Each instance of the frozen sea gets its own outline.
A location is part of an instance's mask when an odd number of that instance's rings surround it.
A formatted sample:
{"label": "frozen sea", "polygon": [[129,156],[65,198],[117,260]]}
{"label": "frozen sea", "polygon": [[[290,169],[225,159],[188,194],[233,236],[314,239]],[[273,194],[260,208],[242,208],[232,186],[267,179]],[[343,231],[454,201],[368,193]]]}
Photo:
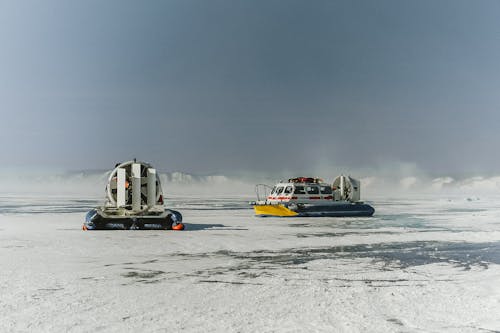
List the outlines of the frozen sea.
{"label": "frozen sea", "polygon": [[248,203],[253,197],[206,197],[180,196],[167,198],[167,207],[179,210],[184,216],[186,231],[82,231],[81,227],[86,211],[102,202],[93,198],[46,196],[0,195],[0,332],[314,332],[500,332],[500,197],[436,196],[370,198],[376,212],[373,218],[255,218]]}

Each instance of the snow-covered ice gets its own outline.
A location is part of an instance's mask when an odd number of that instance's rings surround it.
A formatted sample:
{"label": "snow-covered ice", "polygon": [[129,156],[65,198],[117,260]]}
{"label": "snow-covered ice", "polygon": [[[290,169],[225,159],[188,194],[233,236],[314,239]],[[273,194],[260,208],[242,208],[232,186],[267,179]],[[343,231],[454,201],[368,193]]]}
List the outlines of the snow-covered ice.
{"label": "snow-covered ice", "polygon": [[0,204],[0,331],[65,332],[114,331],[178,332],[485,332],[500,331],[500,198],[453,197],[433,196],[407,199],[383,197],[369,202],[377,209],[374,218],[256,218],[247,203],[250,198],[170,197],[167,205],[182,212],[187,231],[104,231],[82,232],[81,227],[85,212],[100,202],[93,199],[46,197],[1,196]]}

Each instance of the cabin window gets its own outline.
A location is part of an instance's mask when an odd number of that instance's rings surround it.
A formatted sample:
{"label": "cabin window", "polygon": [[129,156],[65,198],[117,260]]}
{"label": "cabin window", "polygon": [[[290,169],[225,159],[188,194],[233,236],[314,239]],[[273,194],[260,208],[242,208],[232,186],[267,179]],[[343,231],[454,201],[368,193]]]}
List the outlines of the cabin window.
{"label": "cabin window", "polygon": [[319,187],[315,186],[306,186],[306,190],[307,194],[319,194]]}
{"label": "cabin window", "polygon": [[277,189],[276,185],[275,187],[272,188],[274,189],[272,189],[270,194],[272,195],[276,194],[277,190]]}
{"label": "cabin window", "polygon": [[284,191],[284,194],[291,194],[293,189],[292,186],[287,186]]}
{"label": "cabin window", "polygon": [[327,186],[321,186],[320,189],[321,194],[332,194],[332,190],[331,187]]}
{"label": "cabin window", "polygon": [[276,193],[278,195],[282,193],[284,189],[284,187],[278,187]]}
{"label": "cabin window", "polygon": [[304,186],[295,186],[294,193],[295,194],[305,194]]}

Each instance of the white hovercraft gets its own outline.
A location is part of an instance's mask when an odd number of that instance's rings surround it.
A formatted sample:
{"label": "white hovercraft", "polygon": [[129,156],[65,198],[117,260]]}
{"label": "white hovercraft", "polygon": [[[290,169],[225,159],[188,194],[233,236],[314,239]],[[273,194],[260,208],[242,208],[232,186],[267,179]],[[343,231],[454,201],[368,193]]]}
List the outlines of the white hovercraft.
{"label": "white hovercraft", "polygon": [[182,215],[177,211],[164,208],[163,194],[159,177],[156,171],[149,163],[139,162],[135,160],[118,164],[109,176],[106,188],[106,200],[103,206],[93,209],[87,213],[82,230],[111,229],[146,229],[183,230]]}
{"label": "white hovercraft", "polygon": [[314,217],[318,216],[337,217],[351,217],[372,216],[375,211],[373,207],[360,201],[360,184],[359,180],[341,175],[336,178],[332,185],[324,183],[322,179],[309,177],[301,177],[289,179],[288,182],[280,182],[273,187],[263,184],[256,185],[257,201],[252,203],[256,216],[303,217]]}

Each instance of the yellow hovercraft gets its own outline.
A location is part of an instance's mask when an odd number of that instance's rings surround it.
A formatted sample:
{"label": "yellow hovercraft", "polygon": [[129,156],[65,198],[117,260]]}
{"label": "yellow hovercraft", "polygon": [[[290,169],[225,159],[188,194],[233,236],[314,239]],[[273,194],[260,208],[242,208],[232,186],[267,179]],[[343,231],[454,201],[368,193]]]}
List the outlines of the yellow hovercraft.
{"label": "yellow hovercraft", "polygon": [[252,203],[256,216],[264,217],[270,216],[281,217],[355,217],[372,216],[375,211],[373,207],[360,201],[360,182],[352,177],[340,175],[336,178],[333,184],[327,184],[321,178],[305,177],[290,178],[287,182],[280,182],[273,187],[263,184],[256,185],[257,201]]}

